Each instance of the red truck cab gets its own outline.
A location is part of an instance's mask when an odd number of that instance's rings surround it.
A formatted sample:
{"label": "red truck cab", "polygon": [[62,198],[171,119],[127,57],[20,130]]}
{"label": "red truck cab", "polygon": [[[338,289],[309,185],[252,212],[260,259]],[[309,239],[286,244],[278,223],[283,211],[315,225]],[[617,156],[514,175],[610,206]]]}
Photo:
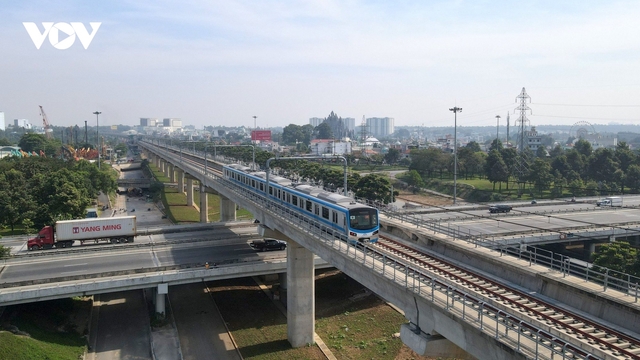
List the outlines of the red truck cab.
{"label": "red truck cab", "polygon": [[55,246],[56,247],[64,248],[72,246],[75,241],[71,240],[56,242],[54,234],[54,226],[44,226],[39,232],[36,237],[29,239],[27,243],[28,250],[49,249]]}
{"label": "red truck cab", "polygon": [[54,228],[51,226],[46,226],[40,230],[36,237],[32,238],[28,240],[27,245],[28,249],[33,250],[47,248],[49,248],[53,246],[55,242],[54,233]]}

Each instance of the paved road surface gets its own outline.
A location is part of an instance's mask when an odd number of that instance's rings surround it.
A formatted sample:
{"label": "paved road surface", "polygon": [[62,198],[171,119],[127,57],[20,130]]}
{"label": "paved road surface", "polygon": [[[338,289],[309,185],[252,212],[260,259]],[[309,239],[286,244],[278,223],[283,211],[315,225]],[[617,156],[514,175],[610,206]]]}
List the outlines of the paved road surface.
{"label": "paved road surface", "polygon": [[225,325],[214,302],[203,283],[195,283],[177,286],[171,286],[169,296],[178,331],[183,359],[188,360],[213,359],[241,359],[228,333]]}
{"label": "paved road surface", "polygon": [[102,294],[99,301],[94,301],[93,312],[97,322],[92,321],[91,342],[95,341],[92,346],[93,351],[88,353],[88,360],[117,360],[121,359],[132,360],[143,360],[152,359],[150,352],[150,334],[148,310],[141,290]]}

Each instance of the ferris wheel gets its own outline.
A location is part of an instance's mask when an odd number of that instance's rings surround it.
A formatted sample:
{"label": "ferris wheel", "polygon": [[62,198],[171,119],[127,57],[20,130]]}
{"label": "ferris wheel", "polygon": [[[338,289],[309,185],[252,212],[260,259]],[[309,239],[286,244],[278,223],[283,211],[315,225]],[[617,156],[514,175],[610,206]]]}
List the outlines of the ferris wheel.
{"label": "ferris wheel", "polygon": [[581,120],[573,124],[570,130],[569,135],[579,139],[583,139],[590,135],[595,135],[596,133],[595,129],[592,124],[586,121]]}

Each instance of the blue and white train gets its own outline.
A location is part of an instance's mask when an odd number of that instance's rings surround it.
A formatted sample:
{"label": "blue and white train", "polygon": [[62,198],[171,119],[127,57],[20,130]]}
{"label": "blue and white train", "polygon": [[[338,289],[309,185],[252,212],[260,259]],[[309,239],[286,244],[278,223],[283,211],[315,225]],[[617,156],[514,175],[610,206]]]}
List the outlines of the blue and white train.
{"label": "blue and white train", "polygon": [[[269,199],[276,201],[289,210],[294,216],[310,219],[331,229],[334,235],[353,244],[375,243],[379,236],[379,221],[377,209],[354,201],[353,199],[339,194],[328,192],[320,188],[305,184],[299,185],[293,184],[291,180],[282,177],[269,175]],[[222,167],[225,178],[250,191],[265,195],[266,179],[266,172],[251,172],[249,168],[241,165],[233,164]]]}

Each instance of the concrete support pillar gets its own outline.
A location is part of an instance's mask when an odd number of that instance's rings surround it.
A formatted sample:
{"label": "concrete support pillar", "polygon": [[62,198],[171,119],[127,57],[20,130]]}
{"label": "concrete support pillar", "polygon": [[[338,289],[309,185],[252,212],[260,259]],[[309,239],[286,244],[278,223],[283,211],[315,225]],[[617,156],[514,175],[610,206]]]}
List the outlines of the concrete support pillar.
{"label": "concrete support pillar", "polygon": [[204,184],[200,183],[200,202],[199,206],[200,208],[200,222],[203,223],[207,223],[208,221],[208,198]]}
{"label": "concrete support pillar", "polygon": [[314,343],[315,311],[314,257],[312,252],[293,241],[289,241],[287,249],[287,333],[288,339],[292,347],[300,347]]}
{"label": "concrete support pillar", "polygon": [[192,206],[194,205],[193,196],[193,179],[191,178],[187,178],[186,184],[187,183],[186,189],[187,197],[187,206]]}
{"label": "concrete support pillar", "polygon": [[168,284],[158,284],[156,295],[156,302],[155,304],[156,312],[159,316],[164,317],[165,313],[165,298],[168,293]]}
{"label": "concrete support pillar", "polygon": [[161,167],[161,158],[158,156],[156,156],[156,167],[160,169]]}
{"label": "concrete support pillar", "polygon": [[588,257],[590,259],[592,254],[595,252],[595,242],[585,242],[585,246]]}
{"label": "concrete support pillar", "polygon": [[220,194],[220,222],[235,221],[236,219],[236,204],[228,198]]}
{"label": "concrete support pillar", "polygon": [[609,242],[612,243],[616,241],[616,237],[615,235],[611,235],[610,237],[609,235]]}
{"label": "concrete support pillar", "polygon": [[182,169],[176,168],[177,178],[178,188],[178,192],[180,193],[184,193],[184,172]]}
{"label": "concrete support pillar", "polygon": [[287,288],[287,274],[286,272],[284,273],[279,273],[278,275],[279,279],[280,287],[282,290],[286,290]]}
{"label": "concrete support pillar", "polygon": [[164,175],[167,177],[169,177],[170,164],[166,161],[165,160],[164,171]]}
{"label": "concrete support pillar", "polygon": [[175,174],[175,169],[176,169],[174,165],[173,164],[169,164],[169,174],[170,182],[173,183],[174,183],[176,179]]}

